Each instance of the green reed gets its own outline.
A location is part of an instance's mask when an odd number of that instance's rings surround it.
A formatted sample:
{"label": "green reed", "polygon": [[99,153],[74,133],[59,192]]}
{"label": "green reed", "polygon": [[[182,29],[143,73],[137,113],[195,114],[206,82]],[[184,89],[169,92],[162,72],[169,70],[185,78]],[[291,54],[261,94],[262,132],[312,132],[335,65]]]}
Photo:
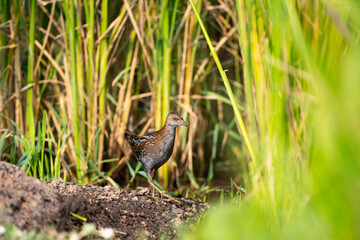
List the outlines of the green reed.
{"label": "green reed", "polygon": [[243,61],[243,75],[247,105],[248,131],[256,157],[256,162],[248,161],[248,174],[246,178],[246,195],[239,205],[222,208],[210,215],[195,234],[186,238],[215,239],[221,238],[236,239],[244,238],[289,239],[316,239],[321,238],[346,239],[355,239],[360,236],[356,226],[359,213],[355,204],[360,199],[356,194],[359,184],[359,153],[355,150],[360,141],[359,135],[351,133],[356,127],[359,117],[358,84],[359,69],[354,66],[360,64],[359,45],[359,33],[360,19],[356,16],[360,6],[356,1],[346,1],[340,5],[335,2],[321,1],[267,1],[255,2],[237,0],[236,5],[236,13],[239,25],[238,34]]}
{"label": "green reed", "polygon": [[[36,4],[36,0],[32,0],[31,2],[30,11],[29,34],[28,50],[29,52],[28,59],[27,80],[27,84],[36,84],[36,81],[34,81],[35,76],[34,75],[34,61],[35,56],[34,52],[35,50],[34,46],[35,34],[35,20]],[[31,141],[33,141],[34,143],[35,137],[35,125],[33,105],[33,88],[31,87],[27,90],[26,109],[26,128],[25,126],[26,131],[26,135],[30,137]]]}

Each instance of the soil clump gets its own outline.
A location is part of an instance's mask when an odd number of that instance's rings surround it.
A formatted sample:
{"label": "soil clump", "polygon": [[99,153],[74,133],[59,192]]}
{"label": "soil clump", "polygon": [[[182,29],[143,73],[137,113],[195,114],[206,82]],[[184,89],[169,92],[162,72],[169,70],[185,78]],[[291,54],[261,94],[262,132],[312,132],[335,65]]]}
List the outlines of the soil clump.
{"label": "soil clump", "polygon": [[58,181],[42,182],[35,178],[27,176],[22,169],[9,163],[0,161],[0,222],[11,222],[21,229],[42,229],[53,226],[59,231],[80,230],[84,222],[70,213],[76,214],[87,219],[87,223],[94,223],[97,229],[110,228],[115,230],[116,239],[136,239],[141,236],[145,236],[151,239],[156,239],[161,237],[172,238],[177,236],[177,227],[185,223],[185,226],[190,227],[196,223],[201,215],[209,208],[208,204],[192,199],[178,198],[180,204],[165,198],[161,203],[150,197],[150,192],[148,188],[144,188],[137,191],[126,189],[117,189],[108,186],[102,187],[91,185],[82,185],[69,184]]}

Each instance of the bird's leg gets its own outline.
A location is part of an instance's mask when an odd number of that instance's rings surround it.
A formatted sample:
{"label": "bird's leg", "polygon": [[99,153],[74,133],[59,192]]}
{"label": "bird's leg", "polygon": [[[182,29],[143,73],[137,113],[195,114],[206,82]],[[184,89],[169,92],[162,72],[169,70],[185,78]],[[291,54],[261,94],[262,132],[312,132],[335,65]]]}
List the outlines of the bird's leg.
{"label": "bird's leg", "polygon": [[163,193],[162,192],[153,182],[151,175],[148,175],[148,179],[147,177],[149,183],[153,189],[152,190],[152,196],[154,199],[158,199],[155,197],[154,190],[155,189],[159,192],[161,196],[161,201],[163,196],[162,195]]}
{"label": "bird's leg", "polygon": [[[155,197],[155,189],[156,187],[157,191],[162,192],[154,185],[153,180],[153,178],[155,174],[156,170],[154,169],[149,171],[150,170],[145,169],[147,175],[147,179],[149,183],[152,188],[152,198],[157,199],[155,200],[159,200]],[[155,170],[155,173],[154,171]]]}
{"label": "bird's leg", "polygon": [[148,181],[151,186],[159,192],[161,197],[160,200],[161,202],[163,198],[163,196],[164,196],[178,203],[180,203],[179,201],[172,197],[162,192],[153,182],[150,176],[148,176]]}
{"label": "bird's leg", "polygon": [[[151,176],[151,177],[152,182],[154,178],[156,173],[156,169],[153,169]],[[152,194],[154,197],[155,193],[155,188],[152,188]]]}

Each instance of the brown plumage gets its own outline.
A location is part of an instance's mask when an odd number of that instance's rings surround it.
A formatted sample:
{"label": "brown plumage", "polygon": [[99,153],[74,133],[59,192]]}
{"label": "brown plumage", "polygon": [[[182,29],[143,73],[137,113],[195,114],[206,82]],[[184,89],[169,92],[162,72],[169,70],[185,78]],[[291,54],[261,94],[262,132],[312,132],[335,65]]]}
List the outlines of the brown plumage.
{"label": "brown plumage", "polygon": [[163,128],[159,130],[154,132],[150,132],[145,135],[140,137],[134,133],[125,130],[125,137],[133,152],[138,161],[142,163],[147,174],[149,184],[160,193],[162,199],[163,195],[175,201],[177,201],[169,196],[165,194],[157,187],[153,183],[152,177],[153,177],[152,171],[156,172],[159,167],[166,163],[172,154],[174,145],[176,130],[177,127],[182,125],[188,127],[188,125],[183,119],[177,112],[171,112],[167,117]]}

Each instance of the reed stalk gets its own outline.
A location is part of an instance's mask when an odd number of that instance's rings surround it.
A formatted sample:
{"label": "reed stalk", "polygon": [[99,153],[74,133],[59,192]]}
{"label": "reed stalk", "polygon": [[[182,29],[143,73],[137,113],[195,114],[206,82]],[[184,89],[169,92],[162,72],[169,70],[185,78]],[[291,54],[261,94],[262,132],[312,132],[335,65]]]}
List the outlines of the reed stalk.
{"label": "reed stalk", "polygon": [[[34,69],[34,62],[35,58],[34,54],[35,48],[34,50],[35,28],[35,20],[36,4],[36,0],[31,0],[30,13],[29,36],[28,50],[29,52],[28,59],[27,82],[28,85],[33,84],[35,83],[34,78],[35,80]],[[33,105],[33,87],[31,87],[27,90],[26,111],[26,117],[25,134],[30,138],[31,142],[35,143],[35,125]]]}
{"label": "reed stalk", "polygon": [[[99,127],[102,125],[100,125],[105,119],[106,96],[105,98],[106,85],[107,68],[108,60],[108,48],[107,37],[104,36],[101,40],[100,45],[100,51],[99,82]],[[103,0],[101,4],[102,17],[100,34],[102,35],[106,32],[108,24],[108,0]],[[101,171],[102,165],[103,152],[104,138],[104,133],[105,129],[102,127],[99,144],[99,152],[97,162],[98,160],[98,167]]]}
{"label": "reed stalk", "polygon": [[64,11],[66,18],[66,31],[67,43],[69,47],[70,67],[70,72],[71,94],[71,108],[73,113],[72,116],[72,130],[74,141],[74,147],[73,151],[75,151],[76,173],[77,179],[79,183],[84,183],[84,176],[86,169],[86,164],[80,156],[79,151],[81,151],[81,146],[79,132],[79,109],[78,102],[79,104],[78,93],[77,73],[76,50],[76,40],[75,23],[75,19],[74,2],[69,0],[64,2]]}
{"label": "reed stalk", "polygon": [[[163,125],[167,116],[171,111],[170,104],[170,87],[172,78],[171,77],[171,58],[172,56],[171,51],[172,51],[171,47],[174,31],[174,27],[176,19],[176,13],[178,5],[178,0],[176,0],[172,9],[171,20],[169,12],[170,5],[168,1],[162,1],[161,9],[161,13],[159,23],[161,31],[158,37],[160,37],[162,41],[162,46],[160,46],[162,49],[162,55],[158,62],[163,64],[159,68],[162,73],[158,86],[159,86],[157,99],[159,104],[162,103],[158,107],[161,111],[161,121]],[[169,180],[169,171],[173,173],[173,167],[167,163],[159,170],[160,179],[161,178],[164,184],[164,188],[168,190]]]}
{"label": "reed stalk", "polygon": [[[79,91],[77,92],[78,96],[78,105],[79,127],[78,125],[79,131],[79,136],[86,136],[86,130],[85,121],[86,117],[85,94],[86,91],[84,91],[86,84],[86,73],[84,72],[86,68],[84,65],[85,60],[84,58],[83,45],[84,39],[83,41],[84,34],[82,24],[82,3],[83,2],[79,1],[76,11],[75,15],[76,19],[77,30],[75,31],[76,35],[76,42],[75,46],[76,58],[76,75],[78,87]],[[88,143],[86,138],[79,137],[80,145],[85,148]]]}
{"label": "reed stalk", "polygon": [[[94,38],[95,16],[95,0],[85,1],[84,4],[85,12],[88,12],[87,17],[88,28],[87,29],[87,59],[86,86],[86,92],[88,98],[86,108],[87,106],[87,121],[91,126],[95,125],[94,114],[95,109],[94,108],[94,83],[97,79],[95,75],[95,64],[94,59],[95,61],[94,50]],[[87,139],[88,137],[87,146],[87,151],[91,153],[93,137],[95,134],[94,128],[90,127],[87,127]]]}

